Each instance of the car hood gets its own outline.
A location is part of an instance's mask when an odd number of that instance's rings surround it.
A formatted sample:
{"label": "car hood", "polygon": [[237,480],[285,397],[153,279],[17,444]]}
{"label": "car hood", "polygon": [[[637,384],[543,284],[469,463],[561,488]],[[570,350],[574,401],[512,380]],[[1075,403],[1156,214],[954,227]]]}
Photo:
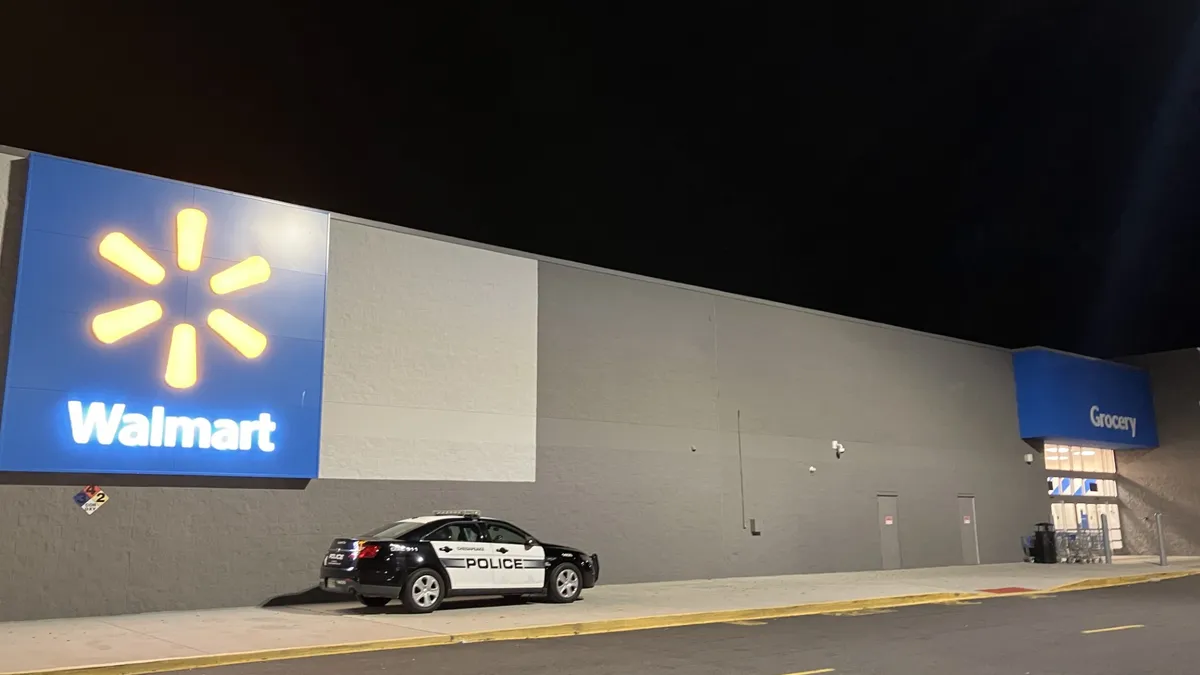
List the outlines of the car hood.
{"label": "car hood", "polygon": [[588,554],[579,548],[551,543],[545,542],[540,542],[544,549],[553,549],[560,552],[565,552],[574,553],[581,556],[587,556]]}

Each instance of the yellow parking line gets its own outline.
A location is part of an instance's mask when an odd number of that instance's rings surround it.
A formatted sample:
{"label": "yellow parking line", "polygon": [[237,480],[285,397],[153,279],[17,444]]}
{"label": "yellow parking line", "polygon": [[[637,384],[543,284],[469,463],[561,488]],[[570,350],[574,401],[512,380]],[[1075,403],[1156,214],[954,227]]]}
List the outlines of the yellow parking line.
{"label": "yellow parking line", "polygon": [[1102,633],[1126,630],[1143,628],[1146,626],[1140,624],[1128,625],[1106,628],[1080,631],[1084,634],[1089,634]]}
{"label": "yellow parking line", "polygon": [[816,675],[835,672],[835,669],[831,668],[824,668],[826,669],[811,670],[794,673],[786,674],[789,675]]}

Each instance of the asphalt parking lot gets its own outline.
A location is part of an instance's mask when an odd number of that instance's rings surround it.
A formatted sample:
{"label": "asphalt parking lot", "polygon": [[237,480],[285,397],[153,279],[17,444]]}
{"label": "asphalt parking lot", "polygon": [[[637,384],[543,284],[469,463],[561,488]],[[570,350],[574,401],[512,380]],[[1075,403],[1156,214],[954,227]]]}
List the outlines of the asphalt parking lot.
{"label": "asphalt parking lot", "polygon": [[1196,639],[1200,604],[1200,576],[1099,590],[1043,595],[1006,597],[956,604],[926,605],[905,608],[550,639],[471,644],[350,654],[237,665],[191,671],[205,675],[326,675],[333,673],[381,671],[463,675],[494,675],[498,673],[602,675],[614,674],[779,675],[834,673],[841,675],[927,675],[938,673],[961,675],[1128,675],[1140,673],[1195,675],[1200,669],[1200,640]]}

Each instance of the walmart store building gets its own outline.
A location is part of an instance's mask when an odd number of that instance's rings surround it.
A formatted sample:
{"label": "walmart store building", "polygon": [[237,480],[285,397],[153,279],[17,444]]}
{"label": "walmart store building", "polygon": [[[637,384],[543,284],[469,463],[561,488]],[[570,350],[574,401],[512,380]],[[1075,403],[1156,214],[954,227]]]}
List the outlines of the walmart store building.
{"label": "walmart store building", "polygon": [[[1051,517],[1062,527],[1095,527],[1106,512],[1122,552],[1148,552],[1156,547],[1142,517],[1164,510],[1173,553],[1194,553],[1200,542],[1200,481],[1192,439],[1200,434],[1200,353],[1190,350],[1118,365],[1039,349],[1013,352],[696,288],[441,239],[374,222],[12,149],[0,153],[0,303],[5,387],[0,419],[0,621],[255,604],[312,590],[322,553],[332,538],[438,508],[474,508],[512,519],[545,539],[574,543],[603,556],[607,583],[1020,561],[1019,537]],[[104,502],[79,492],[91,484],[104,492]]]}

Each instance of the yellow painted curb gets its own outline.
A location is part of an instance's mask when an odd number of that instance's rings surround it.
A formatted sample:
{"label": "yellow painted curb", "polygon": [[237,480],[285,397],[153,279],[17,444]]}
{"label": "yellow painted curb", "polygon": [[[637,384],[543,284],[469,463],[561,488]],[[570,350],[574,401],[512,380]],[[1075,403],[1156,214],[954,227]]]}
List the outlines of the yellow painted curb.
{"label": "yellow painted curb", "polygon": [[1054,587],[1042,593],[1064,592],[1105,588],[1153,582],[1186,577],[1200,574],[1200,570],[1179,570],[1181,571],[1163,572],[1100,578],[1078,581]]}
{"label": "yellow painted curb", "polygon": [[924,594],[805,604],[782,607],[730,610],[605,620],[472,632],[453,635],[439,635],[326,645],[276,649],[87,666],[6,673],[0,675],[137,675],[269,661],[457,644],[563,637],[720,623],[780,618],[840,612],[931,604],[978,597],[977,593],[933,593]]}

